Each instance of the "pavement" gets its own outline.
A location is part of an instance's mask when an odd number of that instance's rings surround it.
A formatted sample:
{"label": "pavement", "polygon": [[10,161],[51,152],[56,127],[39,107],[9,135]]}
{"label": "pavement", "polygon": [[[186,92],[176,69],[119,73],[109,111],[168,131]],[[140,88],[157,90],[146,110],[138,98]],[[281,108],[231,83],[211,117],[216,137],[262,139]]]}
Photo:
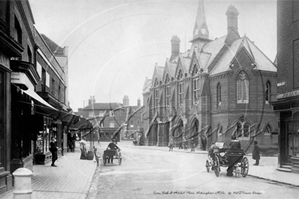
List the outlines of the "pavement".
{"label": "pavement", "polygon": [[[80,144],[76,143],[76,148],[74,153],[70,152],[64,154],[64,156],[59,157],[55,163],[58,167],[51,167],[51,162],[45,165],[34,165],[33,168],[32,185],[31,183],[32,193],[32,199],[55,199],[59,198],[64,199],[83,199],[87,198],[88,193],[90,189],[97,165],[93,160],[80,160],[80,152],[79,145]],[[13,191],[12,190],[0,195],[0,199],[10,199],[14,198]]]}
{"label": "pavement", "polygon": [[[80,155],[79,144],[76,142],[76,149],[74,153],[69,152],[60,157],[56,163],[57,167],[51,167],[49,163],[45,165],[33,165],[32,188],[32,199],[38,199],[71,198],[69,199],[77,198],[79,199],[94,198],[94,196],[90,196],[89,192],[94,189],[97,189],[95,179],[99,180],[96,174],[102,166],[97,167],[97,163],[93,160],[80,160]],[[254,161],[250,155],[247,155],[249,162],[249,170],[248,175],[254,177],[270,181],[275,183],[279,183],[299,187],[299,174],[290,173],[279,171],[277,169],[277,165],[278,157],[261,157],[259,166],[253,166]],[[131,141],[122,141],[117,144],[122,148],[122,146],[131,147],[141,150],[146,149],[168,151],[168,147],[146,146],[134,146]],[[207,152],[196,150],[194,153],[189,150],[174,148],[172,152],[185,153],[207,154]],[[1,199],[13,199],[13,189],[0,196]],[[95,144],[99,150],[101,145]],[[107,145],[107,143],[102,143],[102,147]],[[205,162],[202,166],[205,167]],[[87,145],[89,145],[88,141]],[[87,146],[88,150],[89,146]]]}

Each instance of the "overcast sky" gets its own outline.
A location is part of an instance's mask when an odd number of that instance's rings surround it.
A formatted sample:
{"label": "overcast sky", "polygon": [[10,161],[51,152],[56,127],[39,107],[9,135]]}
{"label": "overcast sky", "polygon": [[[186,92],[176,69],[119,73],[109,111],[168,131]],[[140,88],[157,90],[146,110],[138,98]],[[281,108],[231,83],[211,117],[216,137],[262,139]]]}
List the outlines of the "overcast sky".
{"label": "overcast sky", "polygon": [[[136,105],[139,97],[142,101],[142,88],[146,77],[152,78],[155,63],[163,67],[166,59],[171,56],[171,37],[176,34],[181,40],[180,46],[182,52],[190,48],[192,36],[197,10],[198,0],[29,0],[34,17],[37,30],[41,33],[46,35],[61,47],[68,46],[69,50],[69,99],[71,108],[76,112],[78,108],[82,108],[90,96],[94,95],[97,102],[122,102],[124,95],[128,95],[131,105]],[[227,34],[227,18],[225,14],[229,5],[234,5],[239,12],[238,25],[240,36],[247,35],[273,62],[276,55],[276,0],[238,0],[234,1],[224,0],[206,0],[205,5],[206,18],[211,40]]]}

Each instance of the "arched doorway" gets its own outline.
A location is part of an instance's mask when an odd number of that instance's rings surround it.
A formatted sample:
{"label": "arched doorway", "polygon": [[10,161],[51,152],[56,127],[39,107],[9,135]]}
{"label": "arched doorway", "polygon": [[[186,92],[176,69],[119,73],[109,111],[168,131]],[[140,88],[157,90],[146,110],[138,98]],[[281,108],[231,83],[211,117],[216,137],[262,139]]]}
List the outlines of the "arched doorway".
{"label": "arched doorway", "polygon": [[179,119],[176,124],[172,129],[172,135],[174,139],[174,147],[178,147],[183,140],[182,138],[183,134],[183,123],[182,119]]}

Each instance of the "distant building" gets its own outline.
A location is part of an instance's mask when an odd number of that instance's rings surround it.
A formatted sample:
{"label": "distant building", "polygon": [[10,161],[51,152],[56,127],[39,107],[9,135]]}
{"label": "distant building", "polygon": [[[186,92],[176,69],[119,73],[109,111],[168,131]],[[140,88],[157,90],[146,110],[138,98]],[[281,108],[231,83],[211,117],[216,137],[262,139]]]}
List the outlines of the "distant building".
{"label": "distant building", "polygon": [[272,103],[278,119],[280,129],[279,138],[279,169],[293,171],[291,172],[299,173],[299,1],[277,1],[277,61],[278,79],[277,88],[278,92],[276,98]]}
{"label": "distant building", "polygon": [[[79,108],[77,114],[91,121],[95,127],[97,126],[100,128],[95,129],[96,135],[98,140],[98,134],[101,141],[110,141],[114,137],[116,132],[120,130],[117,136],[117,140],[124,139],[130,139],[134,137],[135,132],[142,131],[142,125],[141,115],[143,111],[140,100],[137,101],[137,106],[129,106],[129,100],[128,96],[124,96],[123,100],[123,104],[121,103],[115,103],[111,102],[107,103],[97,103],[94,97],[92,96],[89,101],[89,104],[83,108]],[[130,115],[133,115],[130,119]],[[133,114],[136,110],[137,112]]]}
{"label": "distant building", "polygon": [[257,140],[259,144],[263,145],[266,153],[277,153],[278,148],[277,131],[277,119],[270,103],[275,97],[277,90],[277,70],[273,62],[246,36],[240,37],[238,30],[238,10],[233,6],[229,6],[227,12],[227,35],[211,40],[209,38],[209,31],[204,8],[204,2],[200,0],[197,13],[190,50],[180,53],[180,39],[174,35],[171,40],[171,55],[163,66],[155,64],[152,79],[146,79],[144,85],[143,92],[145,111],[143,115],[146,140],[147,145],[167,146],[170,137],[172,136],[177,146],[185,139],[196,144],[198,148],[205,150],[213,142],[220,141],[228,143],[232,135],[236,135],[241,142],[243,149],[249,152],[253,144],[253,140]]}

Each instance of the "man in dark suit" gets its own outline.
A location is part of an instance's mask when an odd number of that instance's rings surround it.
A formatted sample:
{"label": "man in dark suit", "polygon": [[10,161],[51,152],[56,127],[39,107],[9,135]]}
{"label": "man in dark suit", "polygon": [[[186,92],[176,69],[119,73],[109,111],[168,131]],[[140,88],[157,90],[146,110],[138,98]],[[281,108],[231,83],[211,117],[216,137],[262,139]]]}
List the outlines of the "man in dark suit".
{"label": "man in dark suit", "polygon": [[54,164],[57,159],[57,150],[58,150],[56,145],[56,141],[54,137],[52,137],[50,144],[50,149],[49,149],[52,154],[52,162],[51,166],[56,167],[56,165]]}
{"label": "man in dark suit", "polygon": [[233,176],[233,172],[234,166],[239,160],[242,156],[240,155],[244,152],[241,149],[241,145],[239,140],[237,140],[235,135],[234,134],[231,138],[230,145],[229,143],[229,148],[226,154],[228,159],[228,163],[227,176]]}
{"label": "man in dark suit", "polygon": [[[114,139],[113,138],[111,143],[109,143],[109,144],[107,148],[108,149],[113,150],[117,151],[115,150],[120,150],[120,149],[116,144],[116,140]],[[108,163],[111,163],[109,162],[113,163],[113,156],[112,156],[108,159]]]}

